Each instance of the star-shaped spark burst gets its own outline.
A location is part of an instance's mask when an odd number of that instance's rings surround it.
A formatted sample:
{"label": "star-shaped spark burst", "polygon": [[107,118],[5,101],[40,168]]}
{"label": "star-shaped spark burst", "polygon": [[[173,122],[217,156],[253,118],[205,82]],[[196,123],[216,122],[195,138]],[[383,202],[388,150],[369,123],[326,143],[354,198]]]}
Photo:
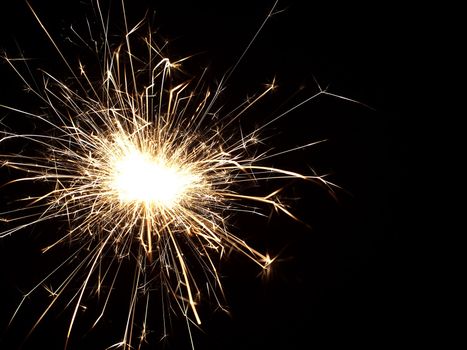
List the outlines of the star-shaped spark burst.
{"label": "star-shaped spark burst", "polygon": [[[154,42],[150,31],[143,37],[146,48],[146,57],[135,56],[131,46],[135,37],[139,40],[142,23],[127,29],[124,43],[113,49],[108,40],[107,24],[98,1],[95,1],[106,38],[98,52],[100,56],[101,80],[91,81],[83,65],[67,60],[50,34],[36,15],[38,21],[72,74],[72,80],[65,81],[43,71],[41,88],[31,83],[21,71],[22,59],[4,58],[28,87],[48,108],[41,114],[6,106],[2,107],[33,119],[46,133],[19,134],[11,131],[2,131],[0,143],[5,144],[15,140],[26,141],[31,149],[26,148],[18,154],[0,154],[1,166],[22,171],[24,176],[9,181],[10,186],[25,182],[44,182],[51,188],[43,194],[24,198],[0,217],[10,225],[0,233],[0,238],[47,221],[67,220],[70,229],[44,251],[69,241],[74,244],[79,261],[70,257],[25,296],[15,314],[28,296],[55,276],[56,272],[68,268],[71,272],[54,287],[51,301],[37,322],[66,294],[72,311],[67,337],[69,338],[80,308],[86,298],[97,292],[103,298],[96,324],[106,312],[122,263],[131,260],[136,268],[129,287],[132,291],[127,310],[127,320],[122,339],[116,344],[128,349],[137,344],[141,345],[146,337],[151,284],[160,284],[165,301],[177,306],[182,315],[197,324],[202,324],[198,306],[204,296],[211,294],[220,306],[222,302],[221,282],[217,269],[217,260],[228,251],[241,252],[267,271],[274,258],[253,248],[230,229],[228,219],[232,213],[260,214],[259,208],[270,208],[296,218],[278,198],[281,188],[260,195],[243,193],[244,184],[281,179],[311,180],[327,186],[332,185],[321,176],[301,174],[268,166],[267,159],[297,150],[292,149],[273,154],[252,155],[258,141],[259,131],[288,113],[284,112],[266,124],[247,133],[233,129],[231,124],[276,87],[274,82],[229,112],[218,112],[218,98],[232,72],[228,72],[215,90],[205,89],[201,78],[178,81],[175,76],[183,61],[172,62]],[[145,305],[139,332],[134,330],[138,304]],[[326,92],[322,90],[306,99],[300,105]],[[69,296],[71,285],[80,287]],[[276,11],[274,6],[267,17]]]}

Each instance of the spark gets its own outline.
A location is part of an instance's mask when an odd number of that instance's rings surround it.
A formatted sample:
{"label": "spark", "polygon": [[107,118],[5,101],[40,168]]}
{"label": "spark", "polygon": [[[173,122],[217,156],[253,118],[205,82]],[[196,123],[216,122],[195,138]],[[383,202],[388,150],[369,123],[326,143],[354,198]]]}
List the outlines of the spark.
{"label": "spark", "polygon": [[[234,214],[262,215],[269,208],[298,220],[280,198],[281,186],[263,194],[245,192],[245,183],[255,184],[276,179],[299,179],[333,187],[323,176],[302,174],[269,166],[266,161],[276,156],[308,147],[314,143],[284,151],[256,154],[254,150],[262,141],[259,131],[288,113],[283,113],[264,125],[247,133],[231,126],[276,88],[275,81],[231,111],[224,112],[218,105],[218,99],[238,62],[214,90],[206,88],[202,79],[180,79],[184,59],[172,62],[154,41],[150,30],[144,37],[146,55],[136,57],[132,49],[134,37],[140,38],[142,22],[130,28],[125,17],[126,34],[122,44],[115,48],[108,41],[108,26],[97,0],[98,12],[105,37],[102,48],[98,51],[101,69],[101,79],[91,79],[85,64],[68,60],[32,8],[34,16],[71,74],[72,82],[42,72],[42,85],[30,81],[21,71],[20,65],[24,60],[5,56],[5,60],[47,109],[43,114],[3,105],[1,107],[32,119],[48,132],[27,134],[4,131],[0,135],[0,144],[23,142],[29,146],[18,153],[0,154],[1,166],[24,173],[7,184],[13,186],[28,182],[45,184],[50,189],[40,194],[32,193],[14,203],[0,217],[9,226],[0,233],[1,238],[46,222],[66,222],[68,227],[55,242],[45,247],[44,252],[55,249],[65,242],[71,242],[74,252],[25,296],[12,317],[17,316],[25,300],[43,285],[52,300],[36,322],[35,327],[62,298],[69,298],[67,304],[72,311],[65,342],[67,343],[86,299],[96,294],[101,296],[100,310],[94,326],[101,320],[110,304],[122,265],[129,261],[134,270],[122,339],[112,346],[127,349],[142,346],[146,340],[153,289],[158,288],[163,302],[164,330],[166,319],[177,308],[189,324],[202,324],[199,304],[209,295],[221,308],[223,301],[222,284],[217,261],[232,251],[245,255],[267,273],[277,257],[256,250],[231,229],[228,218]],[[59,271],[68,271],[67,276],[52,286],[52,281]],[[139,315],[142,319],[139,334],[134,326]],[[275,4],[267,18],[276,12]],[[306,102],[325,92],[321,90]]]}
{"label": "spark", "polygon": [[109,186],[117,191],[121,200],[125,202],[144,202],[146,207],[152,204],[157,204],[171,208],[178,204],[182,199],[181,197],[196,183],[197,177],[189,173],[183,171],[180,165],[174,164],[168,164],[165,161],[157,159],[151,159],[149,154],[144,154],[137,150],[125,150],[124,154],[114,160],[113,170],[114,174],[112,182]]}

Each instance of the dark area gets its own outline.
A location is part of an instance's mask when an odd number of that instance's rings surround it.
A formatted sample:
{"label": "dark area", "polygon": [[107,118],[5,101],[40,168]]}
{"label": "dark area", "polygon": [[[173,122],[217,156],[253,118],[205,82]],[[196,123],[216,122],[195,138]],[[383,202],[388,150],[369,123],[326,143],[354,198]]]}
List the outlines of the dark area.
{"label": "dark area", "polygon": [[[311,166],[318,174],[329,174],[329,180],[341,187],[332,196],[322,187],[296,181],[288,185],[284,194],[289,199],[293,212],[311,228],[280,215],[264,220],[242,216],[234,218],[235,228],[259,250],[281,254],[271,277],[265,280],[258,277],[259,269],[246,258],[234,253],[220,265],[230,315],[202,306],[202,332],[194,329],[195,349],[319,349],[347,347],[379,349],[385,347],[400,348],[402,344],[410,346],[418,342],[419,295],[415,293],[419,275],[414,266],[410,242],[399,218],[405,205],[399,189],[404,171],[401,162],[403,122],[400,116],[405,104],[400,92],[403,77],[406,47],[403,11],[377,3],[372,5],[282,0],[276,9],[283,10],[269,20],[232,76],[222,99],[231,108],[275,78],[279,89],[258,105],[243,123],[247,127],[261,124],[318,92],[317,82],[331,92],[362,103],[356,103],[330,96],[322,96],[295,110],[266,130],[264,135],[272,137],[267,145],[279,151],[326,138],[325,143],[275,159],[273,165],[305,173]],[[129,22],[135,24],[147,11],[160,38],[169,40],[167,52],[175,58],[196,54],[185,66],[189,74],[199,74],[200,67],[209,66],[208,80],[214,81],[235,64],[271,8],[273,1],[140,1],[127,1],[126,9]],[[49,223],[31,230],[23,230],[0,240],[0,349],[17,350],[49,299],[42,294],[30,296],[14,323],[8,328],[8,321],[25,292],[50,271],[71,251],[70,246],[46,255],[40,252],[51,230],[60,229],[60,223]],[[18,55],[18,47],[34,66],[66,77],[68,73],[56,52],[23,1],[7,0],[0,4],[0,49],[10,57]],[[80,49],[66,41],[71,25],[78,30],[86,31],[86,16],[92,19],[93,9],[89,1],[30,1],[43,22],[68,57],[81,56]],[[60,305],[48,314],[21,349],[62,349],[71,312]],[[69,344],[69,349],[104,349],[121,338],[123,320],[113,308],[101,326],[93,330],[78,325]],[[0,104],[34,110],[41,107],[37,100],[23,91],[22,83],[8,66],[2,63],[0,67]],[[147,349],[190,349],[184,319],[175,320],[167,341],[159,342],[159,306],[154,304],[153,331]],[[22,117],[0,109],[0,119],[8,117],[10,127],[27,130],[34,126]],[[111,30],[117,34],[125,32],[118,4],[111,7]],[[17,194],[0,186],[1,212],[5,203]],[[6,183],[12,174],[0,168],[1,183]],[[84,319],[91,319],[93,314],[91,301]],[[119,302],[126,307],[126,293],[121,292]],[[25,192],[30,189],[24,187],[15,191]]]}

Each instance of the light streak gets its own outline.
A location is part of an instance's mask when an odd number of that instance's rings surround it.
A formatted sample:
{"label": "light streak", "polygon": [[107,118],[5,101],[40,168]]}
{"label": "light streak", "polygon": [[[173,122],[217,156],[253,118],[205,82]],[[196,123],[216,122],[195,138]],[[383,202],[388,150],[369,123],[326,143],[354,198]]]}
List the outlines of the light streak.
{"label": "light streak", "polygon": [[[69,227],[57,241],[44,248],[44,252],[70,241],[76,249],[72,256],[79,256],[78,262],[70,257],[47,276],[25,296],[12,317],[16,317],[25,300],[39,288],[52,280],[58,271],[70,269],[70,273],[53,288],[48,287],[52,300],[36,322],[35,327],[58,301],[66,295],[72,310],[66,339],[67,343],[85,300],[96,293],[101,296],[100,311],[95,324],[101,320],[110,304],[121,266],[129,261],[135,268],[123,337],[114,345],[127,349],[144,345],[148,330],[147,322],[150,311],[151,286],[158,285],[165,301],[163,318],[174,311],[174,304],[189,323],[201,324],[202,320],[198,306],[208,294],[222,308],[223,296],[221,279],[217,270],[217,261],[231,251],[242,253],[267,272],[275,258],[252,247],[229,227],[229,217],[234,214],[262,215],[269,208],[297,219],[280,198],[281,187],[261,194],[244,192],[245,183],[256,184],[277,179],[298,179],[316,182],[329,187],[334,186],[322,176],[302,174],[269,166],[266,161],[276,156],[308,147],[315,143],[275,153],[254,154],[260,140],[259,131],[281,118],[297,106],[277,116],[267,123],[246,133],[234,127],[239,118],[252,110],[255,104],[276,88],[275,81],[228,113],[218,107],[219,97],[239,61],[214,90],[205,88],[202,79],[178,79],[184,59],[172,62],[154,42],[150,31],[144,37],[147,55],[136,57],[132,50],[133,40],[140,37],[142,22],[131,28],[125,19],[126,33],[124,42],[115,49],[108,40],[108,26],[97,0],[96,4],[106,39],[100,52],[101,78],[97,80],[90,78],[83,64],[68,60],[32,8],[32,12],[71,74],[72,80],[63,80],[44,71],[40,89],[28,80],[19,67],[23,60],[5,56],[6,61],[30,90],[47,108],[45,113],[36,113],[13,107],[1,105],[5,109],[24,115],[42,126],[43,133],[18,134],[13,131],[1,131],[0,140],[1,145],[23,141],[30,146],[18,154],[0,154],[0,166],[21,171],[25,175],[9,181],[9,187],[26,182],[46,184],[51,189],[39,195],[28,195],[0,216],[8,226],[0,234],[1,238],[45,222],[67,222]],[[137,307],[143,304],[140,332],[135,330]],[[307,102],[327,92],[321,91],[302,102]],[[79,285],[73,294],[71,286]],[[268,17],[274,14],[275,4]]]}

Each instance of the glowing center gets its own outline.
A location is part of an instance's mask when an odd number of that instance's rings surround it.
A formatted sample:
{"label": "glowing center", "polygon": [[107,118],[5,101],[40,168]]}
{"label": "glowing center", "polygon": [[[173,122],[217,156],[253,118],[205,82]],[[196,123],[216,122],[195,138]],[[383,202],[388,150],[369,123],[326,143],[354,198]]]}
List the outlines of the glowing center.
{"label": "glowing center", "polygon": [[115,161],[114,168],[113,188],[118,192],[120,200],[129,202],[138,201],[148,204],[154,203],[170,207],[179,202],[194,180],[193,176],[188,173],[184,172],[178,167],[165,163],[161,160],[155,159],[149,155],[138,151],[134,151]]}

